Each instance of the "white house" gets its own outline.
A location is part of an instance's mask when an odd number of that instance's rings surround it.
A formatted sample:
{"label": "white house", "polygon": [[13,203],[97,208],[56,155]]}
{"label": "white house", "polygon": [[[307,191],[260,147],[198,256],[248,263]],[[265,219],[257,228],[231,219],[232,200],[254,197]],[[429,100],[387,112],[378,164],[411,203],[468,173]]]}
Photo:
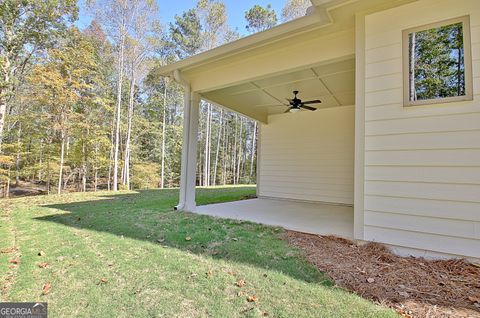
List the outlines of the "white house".
{"label": "white house", "polygon": [[[225,45],[162,68],[162,75],[172,77],[185,86],[185,116],[181,187],[179,209],[252,220],[307,232],[339,235],[362,241],[377,241],[388,245],[397,253],[431,257],[458,256],[480,259],[480,0],[313,0],[307,16]],[[195,200],[196,164],[199,104],[200,98],[249,117],[261,123],[258,156],[258,199],[196,208]],[[318,111],[285,112],[290,106],[286,98],[293,98],[292,91],[299,91],[298,96],[302,101],[320,99],[322,104],[310,104]],[[441,45],[431,45],[436,38]]]}

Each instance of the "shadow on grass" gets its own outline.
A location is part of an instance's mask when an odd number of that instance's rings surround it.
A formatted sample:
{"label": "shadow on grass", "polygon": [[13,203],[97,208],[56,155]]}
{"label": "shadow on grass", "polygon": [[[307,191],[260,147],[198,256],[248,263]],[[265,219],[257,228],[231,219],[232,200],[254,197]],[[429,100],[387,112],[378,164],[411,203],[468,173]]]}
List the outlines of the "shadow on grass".
{"label": "shadow on grass", "polygon": [[[52,222],[81,229],[93,230],[150,242],[214,258],[253,265],[259,268],[278,271],[297,279],[329,286],[331,282],[320,272],[305,260],[301,251],[288,245],[284,238],[284,229],[252,223],[181,212],[172,211],[178,197],[178,190],[147,190],[132,194],[103,195],[96,200],[43,206],[67,212],[34,218],[38,220]],[[250,197],[255,192],[253,187],[197,189],[198,205],[238,200]]]}

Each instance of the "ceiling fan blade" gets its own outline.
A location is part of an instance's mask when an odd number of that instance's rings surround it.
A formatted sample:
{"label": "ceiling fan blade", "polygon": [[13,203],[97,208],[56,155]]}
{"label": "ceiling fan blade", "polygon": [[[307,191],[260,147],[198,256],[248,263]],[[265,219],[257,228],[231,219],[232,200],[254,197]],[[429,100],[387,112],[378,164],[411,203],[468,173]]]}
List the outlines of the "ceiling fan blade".
{"label": "ceiling fan blade", "polygon": [[303,105],[298,106],[301,108],[306,109],[311,111],[315,111],[318,109],[313,107],[308,106],[301,104]]}
{"label": "ceiling fan blade", "polygon": [[322,103],[321,100],[314,100],[310,101],[302,102],[302,104],[315,104]]}

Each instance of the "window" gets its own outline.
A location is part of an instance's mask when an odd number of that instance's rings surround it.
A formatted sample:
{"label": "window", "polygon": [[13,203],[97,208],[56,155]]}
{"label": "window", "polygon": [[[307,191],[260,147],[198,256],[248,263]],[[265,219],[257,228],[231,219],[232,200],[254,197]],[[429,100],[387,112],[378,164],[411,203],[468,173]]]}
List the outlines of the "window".
{"label": "window", "polygon": [[471,57],[469,16],[466,16],[403,31],[404,87],[404,106],[410,106],[466,100],[473,100]]}

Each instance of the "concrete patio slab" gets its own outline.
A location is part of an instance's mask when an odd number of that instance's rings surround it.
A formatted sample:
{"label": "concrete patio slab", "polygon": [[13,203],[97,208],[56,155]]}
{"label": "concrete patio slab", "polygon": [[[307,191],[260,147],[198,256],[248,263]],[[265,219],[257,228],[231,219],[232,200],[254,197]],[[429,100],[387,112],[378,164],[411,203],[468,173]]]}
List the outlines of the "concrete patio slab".
{"label": "concrete patio slab", "polygon": [[255,222],[267,225],[280,226],[285,228],[291,230],[324,235],[334,235],[350,239],[353,239],[353,207],[349,206],[323,203],[306,202],[276,199],[259,198],[248,200],[199,206],[192,212],[196,213],[219,217]]}

